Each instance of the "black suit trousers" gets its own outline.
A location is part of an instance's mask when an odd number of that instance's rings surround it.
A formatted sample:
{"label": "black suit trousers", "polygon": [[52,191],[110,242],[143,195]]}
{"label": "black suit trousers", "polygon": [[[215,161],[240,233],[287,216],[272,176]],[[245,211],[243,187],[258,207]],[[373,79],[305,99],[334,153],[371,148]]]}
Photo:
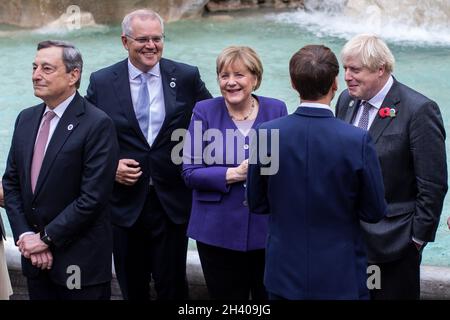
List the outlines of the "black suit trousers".
{"label": "black suit trousers", "polygon": [[56,284],[51,280],[47,271],[40,271],[36,277],[27,277],[27,282],[28,292],[30,300],[110,300],[111,294],[111,281],[95,285],[81,287],[80,289],[69,289],[68,287]]}
{"label": "black suit trousers", "polygon": [[188,298],[188,287],[186,277],[186,261],[188,240],[186,236],[186,224],[176,225],[169,219],[160,202],[154,188],[149,186],[149,192],[143,210],[135,224],[130,229],[113,225],[114,251],[114,263],[117,277],[124,300],[150,300],[150,283],[153,279],[157,300],[179,300]]}
{"label": "black suit trousers", "polygon": [[423,248],[419,251],[413,242],[411,242],[404,255],[399,259],[385,263],[376,263],[380,267],[381,277],[381,289],[374,289],[370,290],[370,295],[372,300],[420,300],[420,266]]}
{"label": "black suit trousers", "polygon": [[242,252],[210,245],[197,241],[197,247],[208,291],[211,299],[216,300],[241,300],[245,301],[250,299],[258,301],[267,300],[268,296],[263,282],[264,278],[265,258],[265,250],[261,249]]}

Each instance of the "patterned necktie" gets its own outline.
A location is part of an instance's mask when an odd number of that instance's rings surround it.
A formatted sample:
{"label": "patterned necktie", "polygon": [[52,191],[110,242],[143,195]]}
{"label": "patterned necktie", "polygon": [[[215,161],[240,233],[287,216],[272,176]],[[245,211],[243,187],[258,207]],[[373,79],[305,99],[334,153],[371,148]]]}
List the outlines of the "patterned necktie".
{"label": "patterned necktie", "polygon": [[34,149],[31,170],[31,185],[33,193],[35,189],[37,181],[45,154],[45,147],[46,147],[49,135],[50,125],[51,120],[57,115],[52,111],[47,111],[43,117],[43,122],[38,134]]}
{"label": "patterned necktie", "polygon": [[363,110],[361,116],[357,125],[360,129],[361,128],[365,130],[368,130],[369,118],[369,112],[372,107],[372,105],[366,101],[362,103],[364,107],[363,106]]}
{"label": "patterned necktie", "polygon": [[137,120],[142,131],[146,139],[148,139],[149,117],[149,112],[150,102],[148,89],[147,84],[150,74],[143,73],[139,76],[141,81],[136,108],[135,111]]}

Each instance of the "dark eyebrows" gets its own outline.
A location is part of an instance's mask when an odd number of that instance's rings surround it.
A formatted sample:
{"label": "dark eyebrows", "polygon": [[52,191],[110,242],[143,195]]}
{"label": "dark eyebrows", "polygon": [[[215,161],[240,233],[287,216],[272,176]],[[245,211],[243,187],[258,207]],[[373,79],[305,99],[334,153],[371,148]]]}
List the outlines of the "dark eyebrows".
{"label": "dark eyebrows", "polygon": [[[48,66],[56,69],[58,67],[54,65],[47,62],[44,62],[40,65],[43,67],[48,67]],[[37,67],[38,65],[38,63],[37,65],[34,61],[32,64],[33,67]]]}

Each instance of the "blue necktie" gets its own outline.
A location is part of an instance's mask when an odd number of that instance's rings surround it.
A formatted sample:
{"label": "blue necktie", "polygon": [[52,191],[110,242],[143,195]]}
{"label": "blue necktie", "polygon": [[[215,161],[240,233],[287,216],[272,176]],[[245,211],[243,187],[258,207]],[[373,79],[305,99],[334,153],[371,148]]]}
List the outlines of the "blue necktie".
{"label": "blue necktie", "polygon": [[372,105],[366,101],[362,103],[363,105],[363,110],[357,126],[365,130],[368,130],[369,118],[369,112],[372,107]]}
{"label": "blue necktie", "polygon": [[149,114],[150,102],[148,89],[147,82],[150,76],[151,75],[143,73],[139,76],[141,81],[138,97],[137,104],[135,111],[137,120],[142,131],[146,139],[148,139],[149,118]]}

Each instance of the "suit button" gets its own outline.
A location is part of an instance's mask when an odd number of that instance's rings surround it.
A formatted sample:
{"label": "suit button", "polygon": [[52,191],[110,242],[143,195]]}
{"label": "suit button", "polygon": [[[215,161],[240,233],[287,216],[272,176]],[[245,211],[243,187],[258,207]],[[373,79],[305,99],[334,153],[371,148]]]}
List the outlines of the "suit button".
{"label": "suit button", "polygon": [[249,145],[248,144],[244,144],[243,148],[246,150],[250,149],[249,148]]}
{"label": "suit button", "polygon": [[246,184],[245,182],[243,185],[243,186],[245,189],[247,185]]}
{"label": "suit button", "polygon": [[246,200],[244,200],[243,203],[244,206],[248,206],[248,204]]}
{"label": "suit button", "polygon": [[34,228],[38,228],[38,225],[34,224],[33,226]]}

